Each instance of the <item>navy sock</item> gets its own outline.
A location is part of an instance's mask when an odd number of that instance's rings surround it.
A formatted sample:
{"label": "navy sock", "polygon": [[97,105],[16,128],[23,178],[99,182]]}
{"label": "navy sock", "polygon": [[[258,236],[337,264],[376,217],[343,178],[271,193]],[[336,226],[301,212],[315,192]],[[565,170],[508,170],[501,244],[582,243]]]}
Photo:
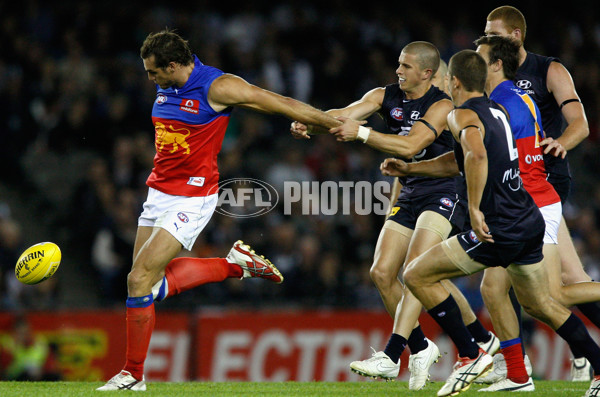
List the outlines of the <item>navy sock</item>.
{"label": "navy sock", "polygon": [[447,299],[431,309],[427,311],[432,317],[448,335],[452,340],[457,348],[460,357],[476,358],[479,353],[479,347],[463,322],[459,308],[451,294]]}
{"label": "navy sock", "polygon": [[421,329],[420,325],[413,329],[413,330],[409,336],[408,341],[408,345],[412,354],[415,354],[427,348],[428,343],[424,334]]}
{"label": "navy sock", "polygon": [[477,343],[483,343],[487,342],[491,339],[491,335],[489,331],[484,328],[480,321],[477,318],[474,322],[466,326],[469,331]]}
{"label": "navy sock", "polygon": [[582,321],[576,315],[573,314],[556,330],[557,334],[563,338],[572,348],[574,347],[579,351],[584,353],[584,357],[589,361],[596,375],[600,375],[600,348],[590,336]]}
{"label": "navy sock", "polygon": [[580,304],[575,306],[597,327],[600,328],[600,302],[589,302],[591,303]]}
{"label": "navy sock", "polygon": [[397,364],[407,344],[407,340],[400,335],[393,333],[390,338],[384,350],[384,352],[393,362]]}

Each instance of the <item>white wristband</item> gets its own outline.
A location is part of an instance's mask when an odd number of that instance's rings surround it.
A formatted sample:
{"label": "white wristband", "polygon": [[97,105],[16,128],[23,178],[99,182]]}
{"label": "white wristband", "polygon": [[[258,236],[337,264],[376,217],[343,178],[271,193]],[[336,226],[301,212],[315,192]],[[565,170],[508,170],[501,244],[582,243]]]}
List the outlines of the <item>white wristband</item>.
{"label": "white wristband", "polygon": [[357,137],[356,139],[364,143],[366,143],[369,137],[371,130],[372,129],[363,126],[359,126],[358,128],[358,132]]}

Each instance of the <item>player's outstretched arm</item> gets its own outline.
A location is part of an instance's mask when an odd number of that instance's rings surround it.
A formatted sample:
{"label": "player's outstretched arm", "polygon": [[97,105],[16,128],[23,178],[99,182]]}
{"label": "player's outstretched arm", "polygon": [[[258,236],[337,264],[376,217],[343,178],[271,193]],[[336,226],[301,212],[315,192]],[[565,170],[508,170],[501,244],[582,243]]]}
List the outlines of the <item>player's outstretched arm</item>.
{"label": "player's outstretched arm", "polygon": [[224,74],[216,79],[211,85],[208,96],[209,103],[215,111],[221,111],[228,107],[240,107],[268,114],[278,114],[305,124],[311,124],[320,126],[324,128],[331,128],[339,125],[342,123],[330,115],[309,105],[295,99],[277,94],[254,85],[250,84],[240,77],[230,74]]}
{"label": "player's outstretched arm", "polygon": [[377,150],[407,159],[414,157],[433,142],[446,127],[446,120],[448,113],[452,110],[453,106],[449,100],[441,100],[432,105],[420,121],[415,123],[411,128],[408,135],[403,136],[381,133],[373,130],[365,131],[366,127],[363,127],[355,121],[350,119],[342,118],[343,123],[341,126],[332,128],[329,132],[336,136],[337,141],[350,141],[358,139]]}
{"label": "player's outstretched arm", "polygon": [[406,162],[400,159],[390,158],[385,159],[380,166],[381,171],[383,175],[400,177],[405,176],[415,176],[436,177],[441,178],[459,176],[459,170],[456,162],[454,152],[450,151],[432,159],[415,162]]}
{"label": "player's outstretched arm", "polygon": [[[333,109],[328,110],[325,112],[334,117],[344,117],[355,120],[365,120],[380,109],[382,105],[385,92],[385,88],[379,87],[369,91],[360,99],[343,108]],[[307,125],[295,121],[292,122],[290,130],[294,138],[299,139],[310,139],[310,135],[319,134],[328,134],[329,130],[317,126]]]}

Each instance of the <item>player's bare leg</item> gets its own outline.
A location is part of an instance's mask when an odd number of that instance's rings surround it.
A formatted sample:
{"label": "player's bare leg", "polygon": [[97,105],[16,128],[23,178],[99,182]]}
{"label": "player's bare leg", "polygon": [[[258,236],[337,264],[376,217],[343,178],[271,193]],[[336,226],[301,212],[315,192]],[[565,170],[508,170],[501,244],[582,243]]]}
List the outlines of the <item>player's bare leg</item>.
{"label": "player's bare leg", "polygon": [[561,276],[562,282],[566,285],[587,281],[591,281],[590,276],[586,273],[572,240],[571,236],[564,217],[563,216],[558,231],[558,242],[561,265]]}
{"label": "player's bare leg", "polygon": [[408,248],[413,232],[412,230],[403,226],[392,220],[387,220],[380,232],[375,251],[374,258],[374,262],[370,270],[370,276],[379,292],[387,312],[393,318],[395,314],[395,309],[403,294],[403,287],[398,278],[399,273],[404,263]]}
{"label": "player's bare leg", "polygon": [[97,390],[114,390],[125,389],[142,391],[146,389],[143,372],[145,360],[155,321],[154,301],[151,290],[154,283],[164,276],[164,271],[167,265],[182,249],[182,244],[163,228],[139,226],[136,238],[132,270],[128,276],[127,282],[128,288],[127,311],[127,341],[126,362],[122,371]]}
{"label": "player's bare leg", "polygon": [[[470,260],[454,236],[453,238],[435,246],[409,264],[404,274],[406,285],[427,310],[432,317],[450,337],[458,349],[459,357],[453,371],[442,388],[438,392],[438,396],[453,395],[469,388],[472,381],[489,370],[492,364],[492,357],[480,348],[473,340],[463,321],[458,305],[440,281],[472,273],[484,269],[483,265],[473,262],[475,266],[474,271],[467,272],[455,265],[455,255],[450,252],[456,250],[465,258]],[[454,248],[450,248],[448,241],[455,242]],[[400,313],[399,318],[402,323],[404,313]]]}
{"label": "player's bare leg", "polygon": [[168,263],[181,251],[182,247],[181,243],[166,230],[158,227],[139,227],[134,248],[134,256],[132,269],[127,278],[128,292],[129,297],[136,297],[145,296],[151,293],[152,286],[164,276],[164,271]]}
{"label": "player's bare leg", "polygon": [[[569,287],[563,291],[567,295],[571,290],[572,286],[577,286],[578,283],[590,282],[591,279],[584,269],[581,261],[574,245],[564,217],[562,217],[558,232],[558,242],[561,261],[561,278],[564,285]],[[573,356],[571,368],[571,379],[574,381],[590,381],[592,370],[590,363],[583,356],[583,352],[571,349]],[[596,302],[579,303],[577,307],[582,313],[598,327],[600,327],[600,304]],[[574,297],[567,297],[566,300],[574,300]]]}
{"label": "player's bare leg", "polygon": [[501,341],[502,352],[495,355],[492,371],[485,376],[479,378],[474,382],[493,384],[484,391],[498,391],[516,389],[523,391],[531,391],[535,389],[531,376],[532,370],[529,358],[523,356],[520,335],[520,324],[509,294],[511,286],[510,277],[505,269],[500,267],[485,269],[481,287],[481,294],[489,313],[495,331]]}

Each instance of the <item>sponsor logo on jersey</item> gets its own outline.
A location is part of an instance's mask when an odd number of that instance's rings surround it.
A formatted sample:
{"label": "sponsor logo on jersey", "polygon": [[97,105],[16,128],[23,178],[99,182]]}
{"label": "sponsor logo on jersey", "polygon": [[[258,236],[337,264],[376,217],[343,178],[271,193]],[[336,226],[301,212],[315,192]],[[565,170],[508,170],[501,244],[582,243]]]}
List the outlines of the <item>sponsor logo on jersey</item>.
{"label": "sponsor logo on jersey", "polygon": [[199,113],[199,102],[198,100],[186,99],[182,99],[181,103],[180,104],[180,110],[182,110],[190,113],[197,114]]}
{"label": "sponsor logo on jersey", "polygon": [[527,164],[531,164],[535,162],[542,161],[543,161],[543,155],[539,154],[535,154],[533,155],[527,154],[524,159]]}
{"label": "sponsor logo on jersey", "polygon": [[474,231],[472,229],[469,233],[469,237],[473,243],[479,243],[479,241]]}
{"label": "sponsor logo on jersey", "polygon": [[412,120],[416,120],[420,119],[420,112],[416,110],[414,110],[413,112],[412,110],[410,117]]}
{"label": "sponsor logo on jersey", "polygon": [[401,121],[403,120],[403,109],[398,107],[394,107],[396,108],[391,109],[390,114],[391,117],[396,120]]}
{"label": "sponsor logo on jersey", "polygon": [[400,209],[400,207],[398,206],[394,206],[396,207],[393,207],[391,212],[390,215],[391,216],[397,215],[396,214]]}
{"label": "sponsor logo on jersey", "polygon": [[156,100],[156,104],[160,105],[166,102],[167,102],[167,96],[166,96],[163,94],[158,94]]}
{"label": "sponsor logo on jersey", "polygon": [[505,171],[503,177],[502,183],[506,183],[512,191],[516,191],[520,189],[522,184],[522,180],[520,177],[520,170],[517,168],[512,168]]}
{"label": "sponsor logo on jersey", "polygon": [[517,81],[516,85],[530,95],[535,94],[535,92],[532,88],[531,90],[532,84],[529,80],[520,80],[518,81]]}
{"label": "sponsor logo on jersey", "polygon": [[450,199],[445,197],[441,199],[440,200],[441,204],[443,204],[445,206],[450,208],[451,207],[454,205],[453,201]]}
{"label": "sponsor logo on jersey", "polygon": [[518,87],[524,90],[531,88],[532,84],[530,81],[526,80],[518,80],[516,84]]}
{"label": "sponsor logo on jersey", "polygon": [[205,177],[190,177],[187,183],[189,185],[197,186],[201,187],[204,186],[205,181]]}
{"label": "sponsor logo on jersey", "polygon": [[188,223],[189,222],[189,218],[188,217],[185,213],[181,212],[180,211],[177,215],[178,219],[182,222],[184,223]]}

